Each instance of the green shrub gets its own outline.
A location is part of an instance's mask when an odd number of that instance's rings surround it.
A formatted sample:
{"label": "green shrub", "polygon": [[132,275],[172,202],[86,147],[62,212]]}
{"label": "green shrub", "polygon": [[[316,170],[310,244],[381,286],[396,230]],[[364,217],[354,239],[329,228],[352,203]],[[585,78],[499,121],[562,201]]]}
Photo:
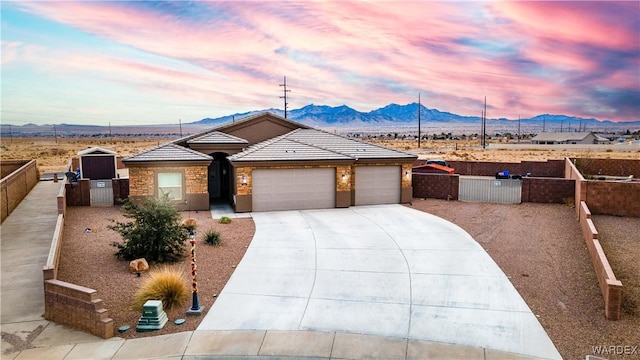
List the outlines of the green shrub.
{"label": "green shrub", "polygon": [[221,236],[219,232],[209,229],[203,234],[203,236],[205,243],[213,246],[217,246],[220,245],[221,241]]}
{"label": "green shrub", "polygon": [[219,223],[223,224],[227,224],[231,223],[232,220],[228,217],[226,216],[222,216],[219,221]]}
{"label": "green shrub", "polygon": [[107,227],[120,233],[124,241],[123,243],[115,242],[111,244],[119,249],[114,256],[128,260],[144,258],[151,262],[171,262],[179,260],[184,255],[185,243],[188,237],[188,232],[180,223],[180,214],[167,195],[160,198],[150,198],[140,203],[127,199],[123,203],[123,215],[133,221],[116,223]]}
{"label": "green shrub", "polygon": [[139,311],[148,300],[161,300],[163,304],[163,309],[169,310],[182,305],[189,297],[190,292],[184,274],[176,269],[168,268],[162,268],[149,272],[141,285],[135,293],[132,304],[132,309]]}

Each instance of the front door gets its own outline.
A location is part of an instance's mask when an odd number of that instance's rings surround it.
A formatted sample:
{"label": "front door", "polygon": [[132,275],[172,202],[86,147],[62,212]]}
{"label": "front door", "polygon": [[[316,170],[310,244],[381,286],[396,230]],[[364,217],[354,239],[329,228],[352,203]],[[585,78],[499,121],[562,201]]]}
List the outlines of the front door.
{"label": "front door", "polygon": [[208,171],[208,189],[210,200],[229,200],[229,184],[230,182],[229,163],[226,158],[229,154],[220,152],[212,153],[213,160],[209,166]]}
{"label": "front door", "polygon": [[209,176],[208,181],[208,185],[209,195],[211,199],[216,199],[221,197],[221,176],[220,169],[221,167],[220,160],[214,159],[209,167],[208,176]]}

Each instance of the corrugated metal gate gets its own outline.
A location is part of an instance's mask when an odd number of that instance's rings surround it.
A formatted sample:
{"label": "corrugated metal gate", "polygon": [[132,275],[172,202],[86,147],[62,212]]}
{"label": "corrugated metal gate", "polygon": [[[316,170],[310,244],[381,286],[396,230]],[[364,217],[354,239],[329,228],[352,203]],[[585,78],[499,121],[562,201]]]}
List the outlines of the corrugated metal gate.
{"label": "corrugated metal gate", "polygon": [[507,179],[498,179],[487,177],[459,176],[459,200],[463,201],[482,202],[509,203],[521,203],[522,184],[521,180]]}
{"label": "corrugated metal gate", "polygon": [[113,197],[113,189],[111,180],[91,180],[90,191],[90,206],[114,206]]}

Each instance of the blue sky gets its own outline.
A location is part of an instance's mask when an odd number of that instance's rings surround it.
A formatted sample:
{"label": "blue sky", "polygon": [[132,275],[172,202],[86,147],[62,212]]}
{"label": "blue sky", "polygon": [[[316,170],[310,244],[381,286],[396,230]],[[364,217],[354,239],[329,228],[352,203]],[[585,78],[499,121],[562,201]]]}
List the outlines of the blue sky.
{"label": "blue sky", "polygon": [[369,111],[391,103],[405,104],[416,101],[419,92],[425,106],[463,115],[479,116],[484,96],[488,97],[488,117],[524,118],[546,113],[621,121],[640,120],[640,2],[551,1],[517,2],[381,1],[362,2],[342,1],[315,2],[187,1],[158,2],[140,1],[56,1],[18,2],[2,1],[1,123],[74,123],[111,125],[178,123],[266,108],[283,108],[280,83],[286,75],[290,90],[289,108],[298,108],[311,103],[330,106],[347,105],[361,111]]}

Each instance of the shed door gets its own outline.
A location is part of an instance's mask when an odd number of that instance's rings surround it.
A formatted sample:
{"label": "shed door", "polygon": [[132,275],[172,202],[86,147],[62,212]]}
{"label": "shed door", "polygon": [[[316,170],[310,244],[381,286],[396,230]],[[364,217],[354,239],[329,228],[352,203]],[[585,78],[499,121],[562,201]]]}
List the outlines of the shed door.
{"label": "shed door", "polygon": [[81,156],[82,166],[82,177],[90,179],[111,179],[116,178],[116,170],[114,156],[112,155],[107,155],[103,156]]}
{"label": "shed door", "polygon": [[314,168],[312,169],[258,169],[252,171],[252,211],[293,210],[328,208],[334,208],[336,187],[335,168]]}
{"label": "shed door", "polygon": [[355,205],[393,204],[400,202],[401,196],[401,166],[366,166],[364,167],[356,167],[355,178]]}

